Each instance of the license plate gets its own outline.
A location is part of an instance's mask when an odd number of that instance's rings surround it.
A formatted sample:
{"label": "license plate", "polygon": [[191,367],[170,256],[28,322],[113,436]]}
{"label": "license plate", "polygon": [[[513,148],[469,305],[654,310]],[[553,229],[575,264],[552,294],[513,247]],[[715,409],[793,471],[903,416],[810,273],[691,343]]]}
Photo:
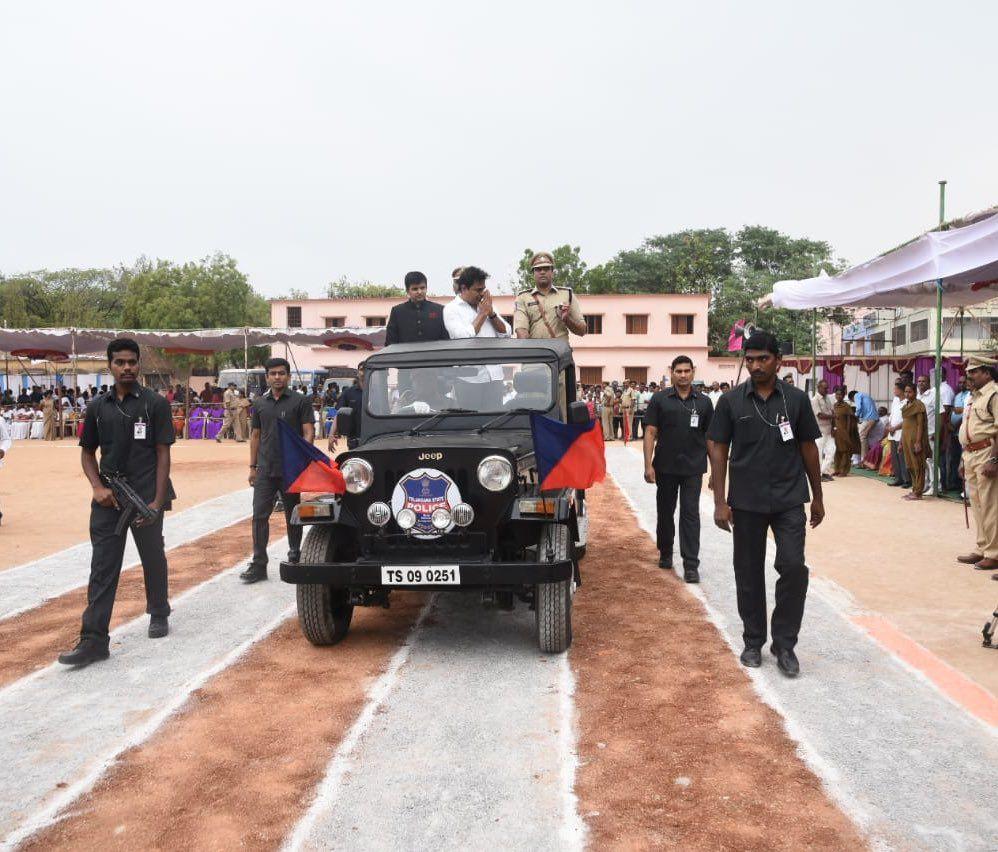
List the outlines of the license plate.
{"label": "license plate", "polygon": [[420,586],[425,585],[460,585],[460,570],[458,565],[425,566],[381,566],[382,585],[391,585]]}

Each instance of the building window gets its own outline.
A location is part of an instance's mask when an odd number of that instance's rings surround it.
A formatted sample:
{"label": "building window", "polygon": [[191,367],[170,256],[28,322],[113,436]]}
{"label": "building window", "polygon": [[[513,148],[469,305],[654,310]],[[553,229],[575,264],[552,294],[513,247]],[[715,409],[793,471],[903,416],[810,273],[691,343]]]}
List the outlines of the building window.
{"label": "building window", "polygon": [[370,316],[365,318],[366,327],[378,327],[386,325],[386,317],[382,316]]}
{"label": "building window", "polygon": [[626,334],[648,334],[648,315],[639,315],[625,314]]}
{"label": "building window", "polygon": [[587,334],[602,334],[603,315],[584,315],[585,323],[586,321]]}
{"label": "building window", "polygon": [[906,345],[907,339],[907,326],[902,325],[900,326],[895,326],[893,330],[893,346],[902,346]]}
{"label": "building window", "polygon": [[882,331],[873,334],[870,339],[871,343],[871,352],[883,352],[886,346],[886,332]]}
{"label": "building window", "polygon": [[345,317],[339,316],[341,317],[324,317],[325,328],[341,328],[345,327]]}
{"label": "building window", "polygon": [[928,318],[910,323],[910,341],[913,343],[929,339],[928,338]]}
{"label": "building window", "polygon": [[624,378],[625,382],[635,381],[640,384],[647,383],[647,379],[648,367],[624,367]]}
{"label": "building window", "polygon": [[286,309],[286,327],[291,328],[298,328],[302,327],[302,308],[299,306],[288,306]]}
{"label": "building window", "polygon": [[998,317],[993,317],[989,319],[990,333],[990,337],[994,338],[998,338]]}
{"label": "building window", "polygon": [[602,383],[602,379],[603,367],[580,367],[580,383],[583,385],[597,385]]}
{"label": "building window", "polygon": [[677,335],[681,335],[693,334],[694,328],[694,315],[688,314],[673,314],[671,317],[671,333]]}

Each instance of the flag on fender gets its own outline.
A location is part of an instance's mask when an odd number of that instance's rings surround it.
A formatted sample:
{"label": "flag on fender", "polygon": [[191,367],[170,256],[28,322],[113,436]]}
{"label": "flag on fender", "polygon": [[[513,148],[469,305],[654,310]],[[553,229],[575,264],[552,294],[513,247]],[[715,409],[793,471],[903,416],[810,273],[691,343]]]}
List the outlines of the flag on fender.
{"label": "flag on fender", "polygon": [[345,492],[345,481],[335,461],[330,460],[324,453],[299,435],[283,420],[277,419],[282,458],[282,477],[285,490],[290,493],[315,492],[341,494]]}
{"label": "flag on fender", "polygon": [[531,414],[531,429],[541,490],[568,488],[586,489],[605,478],[606,470],[603,432],[598,421],[592,420],[586,425],[566,424],[539,414]]}

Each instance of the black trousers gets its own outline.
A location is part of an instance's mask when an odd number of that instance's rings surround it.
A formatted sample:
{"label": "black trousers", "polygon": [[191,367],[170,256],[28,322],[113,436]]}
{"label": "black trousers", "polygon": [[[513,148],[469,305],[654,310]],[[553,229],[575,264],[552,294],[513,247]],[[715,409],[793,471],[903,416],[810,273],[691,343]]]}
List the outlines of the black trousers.
{"label": "black trousers", "polygon": [[[90,529],[92,556],[88,593],[88,604],[83,614],[81,637],[107,642],[111,617],[121,570],[128,531],[116,536],[114,530],[120,514],[118,509],[104,507],[93,502],[91,506]],[[167,561],[165,556],[163,534],[163,512],[154,523],[131,530],[142,565],[148,613],[155,616],[168,616],[171,611],[168,599]]]}
{"label": "black trousers", "polygon": [[910,487],[911,483],[911,478],[905,461],[904,454],[901,447],[901,441],[890,441],[893,477],[905,487]]}
{"label": "black trousers", "polygon": [[276,495],[280,493],[284,507],[289,543],[289,552],[296,554],[300,553],[302,534],[302,526],[290,524],[292,513],[300,500],[300,494],[284,492],[282,477],[258,476],[254,485],[253,498],[253,515],[252,526],[253,548],[252,566],[259,569],[266,569],[268,562],[267,549],[269,542],[269,519],[273,512]]}
{"label": "black trousers", "polygon": [[809,573],[804,560],[806,518],[804,505],[781,512],[770,514],[733,509],[733,550],[738,610],[743,623],[743,638],[746,647],[760,648],[765,644],[767,632],[767,609],[765,589],[765,563],[767,532],[772,529],[776,544],[775,568],[779,575],[775,589],[775,606],[772,616],[772,644],[775,649],[793,649],[796,644],[803,616]]}
{"label": "black trousers", "polygon": [[656,471],[657,532],[656,537],[659,551],[667,560],[672,557],[675,534],[674,514],[678,495],[680,508],[679,530],[680,550],[684,568],[699,568],[700,526],[699,500],[702,487],[702,475],[687,477],[669,475]]}

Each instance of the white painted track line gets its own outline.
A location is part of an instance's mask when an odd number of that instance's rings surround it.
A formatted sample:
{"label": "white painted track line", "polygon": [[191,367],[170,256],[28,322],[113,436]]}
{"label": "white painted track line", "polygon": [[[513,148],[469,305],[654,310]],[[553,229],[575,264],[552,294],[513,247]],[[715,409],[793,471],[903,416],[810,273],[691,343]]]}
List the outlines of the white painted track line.
{"label": "white painted track line", "polygon": [[[92,550],[88,542],[61,551],[38,560],[0,571],[0,620],[8,619],[41,605],[48,600],[86,585],[88,581]],[[197,505],[178,513],[167,513],[164,523],[164,541],[168,550],[202,537],[251,516],[252,489],[242,489]],[[123,559],[123,571],[138,566],[138,554],[130,534]]]}
{"label": "white painted track line", "polygon": [[364,712],[364,727],[347,753],[337,751],[315,803],[288,842],[288,849],[581,849],[584,837],[573,794],[576,737],[572,728],[571,673],[565,656],[544,656],[536,649],[533,614],[521,602],[514,613],[483,610],[477,594],[444,592],[438,596],[431,615],[410,635],[411,648],[375,688]]}
{"label": "white painted track line", "polygon": [[[55,663],[0,690],[0,836],[9,847],[50,822],[59,811],[91,787],[121,751],[145,740],[208,678],[235,662],[239,655],[272,631],[293,612],[295,588],[273,577],[270,581],[249,586],[242,585],[235,575],[246,566],[244,561],[176,598],[169,637],[150,641],[146,636],[148,617],[139,617],[112,632],[111,659],[77,671]],[[268,550],[272,566],[286,555],[287,538],[275,542]]]}
{"label": "white painted track line", "polygon": [[[799,743],[801,755],[823,781],[831,796],[869,835],[875,847],[942,850],[992,850],[998,833],[998,738],[996,732],[958,708],[855,626],[841,610],[842,595],[822,593],[823,583],[811,583],[798,650],[803,674],[796,680],[783,679],[767,649],[761,670],[746,670],[761,698],[783,716],[789,734]],[[742,651],[741,624],[736,607],[730,536],[713,525],[713,497],[705,491],[701,504],[701,584],[687,589],[705,603],[707,613],[735,652]],[[642,527],[654,538],[656,512],[654,487],[643,482],[643,459],[635,448],[607,447],[608,469],[635,511]],[[770,612],[776,575],[772,566],[773,548],[771,541],[766,572]],[[649,584],[682,580],[649,565]]]}

